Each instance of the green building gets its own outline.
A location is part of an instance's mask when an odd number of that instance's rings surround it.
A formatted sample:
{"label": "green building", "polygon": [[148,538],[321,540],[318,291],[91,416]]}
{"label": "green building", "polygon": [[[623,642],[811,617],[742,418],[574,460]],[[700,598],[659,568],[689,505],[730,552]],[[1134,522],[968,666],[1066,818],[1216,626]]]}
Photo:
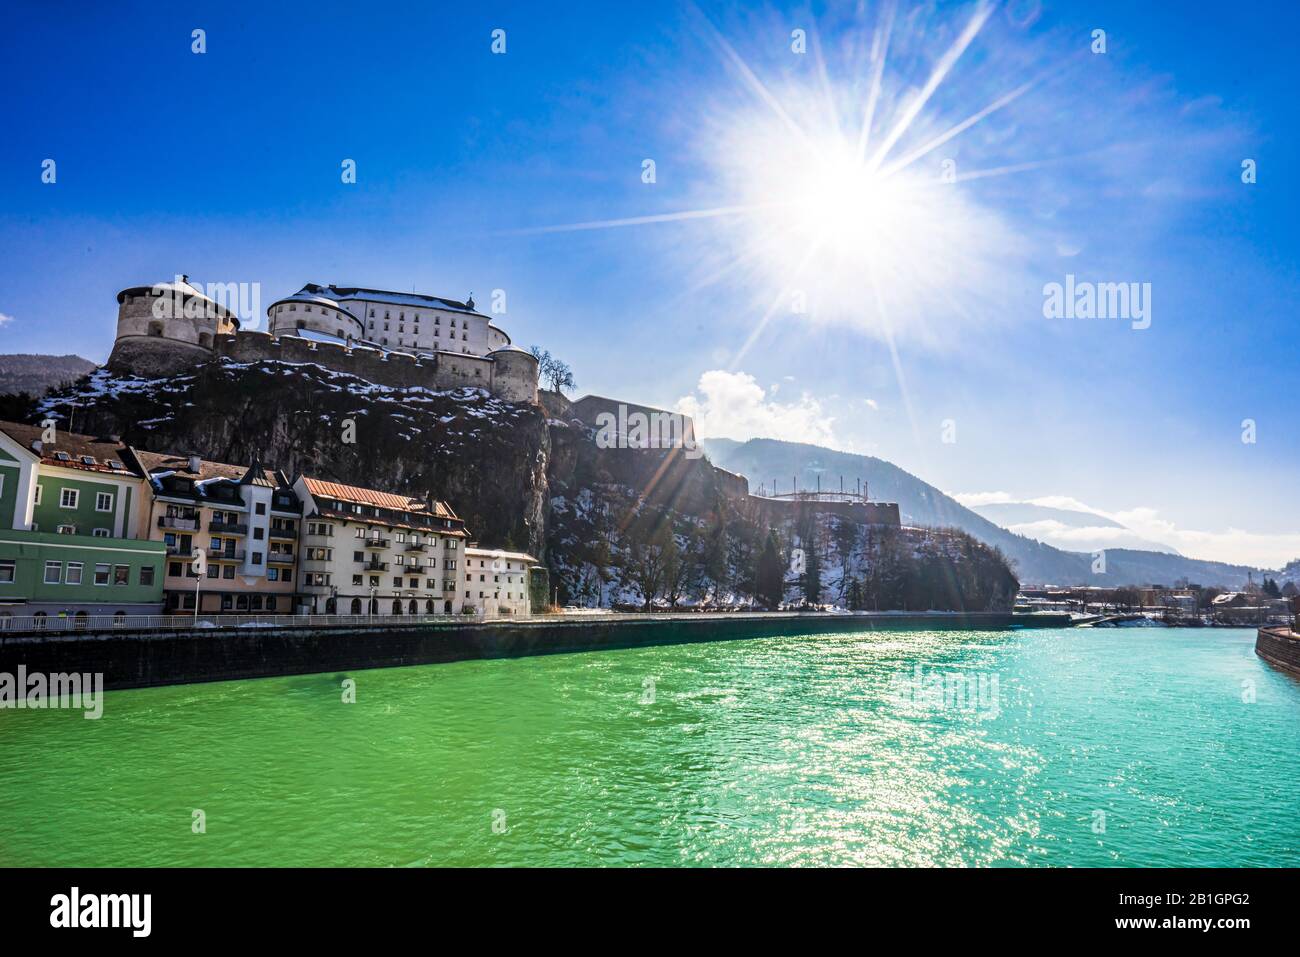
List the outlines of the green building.
{"label": "green building", "polygon": [[0,422],[0,616],[71,617],[158,614],[162,608],[165,544],[148,536],[149,494],[126,446],[111,437],[102,439],[18,423]]}

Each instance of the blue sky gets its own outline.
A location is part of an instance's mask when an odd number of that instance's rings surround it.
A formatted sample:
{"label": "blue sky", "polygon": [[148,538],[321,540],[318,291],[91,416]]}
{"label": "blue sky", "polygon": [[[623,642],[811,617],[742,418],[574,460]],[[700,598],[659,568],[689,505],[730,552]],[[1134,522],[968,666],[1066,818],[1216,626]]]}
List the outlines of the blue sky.
{"label": "blue sky", "polygon": [[[1013,99],[919,158],[860,217],[814,201],[811,216],[835,220],[829,237],[801,267],[806,207],[802,141],[854,140],[884,5],[775,5],[756,12],[723,4],[432,4],[43,4],[0,14],[5,128],[0,173],[0,352],[109,353],[117,289],[186,272],[203,281],[260,282],[264,305],[310,281],[416,290],[485,302],[494,288],[508,294],[503,325],[521,345],[540,344],[571,362],[581,391],[692,409],[706,433],[816,441],[887,458],[969,501],[1000,499],[1082,502],[1188,554],[1275,565],[1300,554],[1295,325],[1297,278],[1296,59],[1287,45],[1300,20],[1292,4],[1255,5],[1248,13],[1200,3],[996,3],[887,157],[892,163],[1020,89]],[[879,146],[981,8],[974,4],[900,5],[891,26],[871,144]],[[1043,286],[1069,274],[1093,281],[1151,283],[1151,325],[1043,317]],[[548,231],[546,227],[741,206],[758,212],[609,228]],[[941,194],[929,190],[947,158],[961,179]],[[357,184],[340,183],[341,160],[357,161]],[[207,53],[191,53],[192,29],[206,29]],[[43,159],[57,160],[57,183],[41,183]],[[1240,182],[1244,158],[1257,161],[1258,182]],[[506,54],[491,53],[491,32],[506,30]],[[1258,441],[1242,443],[1242,420],[1255,420]],[[1091,52],[1093,29],[1106,30],[1106,52]],[[811,38],[804,53],[793,50],[792,30]],[[655,183],[643,182],[643,160],[655,160]]]}

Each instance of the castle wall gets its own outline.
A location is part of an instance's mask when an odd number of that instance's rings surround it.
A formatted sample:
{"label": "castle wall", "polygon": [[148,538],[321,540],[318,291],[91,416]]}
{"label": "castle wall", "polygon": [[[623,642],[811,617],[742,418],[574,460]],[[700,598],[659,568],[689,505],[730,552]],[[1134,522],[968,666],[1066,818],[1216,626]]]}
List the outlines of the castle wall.
{"label": "castle wall", "polygon": [[[442,390],[466,387],[482,388],[513,402],[536,402],[536,360],[524,353],[504,352],[490,358],[463,354],[439,353],[432,359],[419,359],[407,353],[386,353],[369,347],[355,346],[350,350],[341,344],[319,342],[291,336],[274,337],[263,332],[241,331],[235,334],[217,337],[215,353],[238,362],[273,360],[295,363],[312,363],[383,385],[399,388],[419,387]],[[202,358],[187,358],[187,363],[191,365]]]}
{"label": "castle wall", "polygon": [[[194,317],[182,314],[197,298],[189,295],[172,295],[156,296],[151,289],[126,291],[120,295],[115,345],[107,364],[110,370],[129,372],[140,375],[166,375],[185,370],[208,356],[217,335],[231,327],[229,321],[208,312],[211,304],[202,299],[195,303],[203,314]],[[159,304],[159,312],[155,313],[155,304]]]}

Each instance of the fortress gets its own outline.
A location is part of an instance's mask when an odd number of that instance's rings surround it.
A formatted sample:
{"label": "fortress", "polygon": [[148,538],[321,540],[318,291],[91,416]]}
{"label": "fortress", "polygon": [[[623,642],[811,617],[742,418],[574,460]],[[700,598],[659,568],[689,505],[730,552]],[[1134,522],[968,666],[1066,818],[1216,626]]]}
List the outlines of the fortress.
{"label": "fortress", "polygon": [[107,365],[111,371],[144,376],[172,375],[219,356],[240,362],[275,360],[293,363],[312,363],[383,385],[443,390],[464,387],[482,388],[510,402],[537,403],[538,361],[531,353],[512,345],[509,336],[486,316],[476,312],[472,297],[463,302],[418,294],[310,283],[292,295],[276,301],[267,309],[269,333],[242,329],[237,314],[181,275],[174,280],[120,291],[116,340]]}

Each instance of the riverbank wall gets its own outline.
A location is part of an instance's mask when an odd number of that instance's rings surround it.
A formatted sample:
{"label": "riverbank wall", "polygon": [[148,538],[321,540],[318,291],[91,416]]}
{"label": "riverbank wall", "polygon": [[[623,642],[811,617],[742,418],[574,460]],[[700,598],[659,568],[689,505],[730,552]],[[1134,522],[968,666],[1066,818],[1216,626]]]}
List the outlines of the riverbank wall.
{"label": "riverbank wall", "polygon": [[561,617],[517,621],[355,624],[340,627],[200,629],[164,632],[127,632],[119,631],[8,635],[0,637],[0,673],[16,674],[20,664],[30,673],[102,673],[108,690],[367,669],[739,639],[859,631],[933,630],[998,630],[1012,627],[1011,613],[947,613],[775,614],[672,615]]}
{"label": "riverbank wall", "polygon": [[1300,637],[1287,626],[1258,628],[1255,650],[1257,655],[1272,664],[1300,676]]}

